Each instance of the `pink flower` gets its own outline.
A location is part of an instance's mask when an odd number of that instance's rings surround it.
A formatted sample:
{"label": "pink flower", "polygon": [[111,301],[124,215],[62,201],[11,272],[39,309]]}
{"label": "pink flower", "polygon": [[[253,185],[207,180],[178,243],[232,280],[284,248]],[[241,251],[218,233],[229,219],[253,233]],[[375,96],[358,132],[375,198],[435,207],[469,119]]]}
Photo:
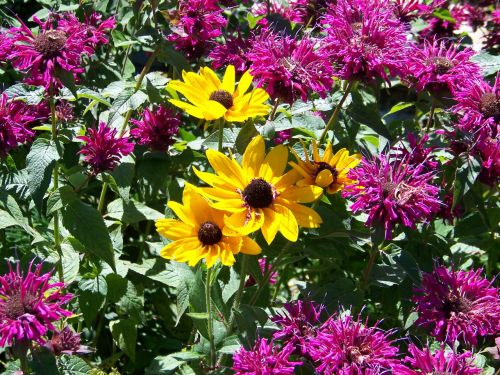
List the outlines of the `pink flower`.
{"label": "pink flower", "polygon": [[[263,276],[264,276],[266,272],[271,270],[272,269],[272,265],[268,260],[268,259],[263,257],[258,259],[258,262],[262,277]],[[270,285],[274,285],[276,283],[278,274],[275,270],[270,275],[269,279],[269,283]],[[245,287],[249,287],[254,285],[257,283],[253,276],[251,274],[245,284]]]}
{"label": "pink flower", "polygon": [[63,330],[59,331],[55,331],[52,335],[51,339],[46,342],[45,347],[54,353],[54,355],[58,356],[63,354],[68,355],[76,355],[87,354],[92,352],[88,346],[81,345],[80,333],[77,333],[72,330],[70,326],[65,326]]}
{"label": "pink flower", "polygon": [[432,353],[430,348],[426,347],[421,350],[413,344],[410,344],[408,351],[410,355],[405,358],[405,362],[412,368],[401,369],[400,375],[440,374],[459,375],[472,375],[479,374],[483,371],[479,368],[475,367],[473,363],[474,357],[472,353],[468,351],[458,354],[452,351],[447,351],[443,345]]}
{"label": "pink flower", "polygon": [[475,54],[472,50],[467,48],[460,51],[454,46],[443,41],[439,42],[435,40],[432,42],[426,41],[420,46],[415,45],[409,54],[406,66],[405,76],[407,80],[413,83],[417,91],[427,90],[433,93],[436,92],[449,91],[454,92],[463,88],[467,81],[477,79],[481,79],[481,73],[478,65],[469,60]]}
{"label": "pink flower", "polygon": [[150,109],[144,110],[141,120],[131,120],[131,123],[137,127],[130,131],[131,136],[138,140],[138,144],[147,146],[154,150],[167,151],[170,146],[175,143],[174,136],[178,133],[181,122],[179,116],[171,110],[161,105],[150,110]]}
{"label": "pink flower", "polygon": [[477,150],[480,154],[482,159],[482,169],[479,176],[479,180],[484,183],[491,186],[497,186],[500,182],[500,138],[496,137],[496,138],[487,137],[478,141],[475,146]]}
{"label": "pink flower", "polygon": [[492,286],[491,282],[481,276],[483,270],[461,271],[449,270],[443,266],[436,265],[432,273],[424,273],[421,287],[415,289],[413,300],[416,304],[416,309],[419,315],[416,324],[432,329],[430,334],[440,341],[448,343],[452,346],[456,339],[470,345],[477,345],[478,336],[492,335],[498,332],[500,328],[500,308],[499,289]]}
{"label": "pink flower", "polygon": [[185,53],[186,57],[192,59],[196,59],[202,56],[206,53],[209,46],[208,42],[221,35],[222,35],[222,30],[226,25],[227,21],[222,15],[222,11],[213,0],[181,0],[177,11],[173,12],[174,21],[171,25],[172,33],[166,39],[173,43],[176,49]]}
{"label": "pink flower", "polygon": [[317,326],[320,322],[319,318],[324,308],[324,305],[318,305],[311,301],[306,301],[299,300],[287,303],[284,306],[285,312],[276,314],[270,319],[281,328],[273,334],[273,338],[277,340],[282,340],[285,344],[289,344],[296,348],[296,352],[306,356],[309,348],[308,343],[311,338],[316,336]]}
{"label": "pink flower", "polygon": [[294,367],[302,365],[302,362],[292,362],[289,358],[294,349],[291,345],[287,345],[281,348],[275,346],[273,342],[265,339],[258,339],[252,349],[248,351],[242,348],[233,354],[233,365],[232,369],[235,375],[290,375],[294,374]]}
{"label": "pink flower", "polygon": [[37,111],[37,107],[28,105],[21,101],[9,100],[8,96],[4,93],[0,95],[0,158],[5,157],[11,150],[16,148],[20,145],[32,140],[35,134],[33,130],[29,126],[43,117]]}
{"label": "pink flower", "polygon": [[255,37],[252,50],[246,55],[251,63],[251,73],[261,85],[265,86],[266,90],[273,99],[280,99],[287,103],[292,103],[298,99],[306,100],[311,93],[318,93],[323,99],[333,86],[333,70],[327,56],[323,53],[317,50],[315,41],[307,35],[299,39],[272,32],[268,30]]}
{"label": "pink flower", "polygon": [[249,69],[251,64],[248,60],[247,55],[252,45],[252,37],[243,37],[239,35],[236,37],[229,37],[224,43],[218,44],[213,48],[208,57],[212,60],[212,66],[214,69],[218,69],[230,65],[234,65],[237,72],[242,73]]}
{"label": "pink flower", "polygon": [[128,137],[120,136],[117,137],[117,130],[109,128],[104,122],[100,122],[98,129],[88,128],[88,136],[82,136],[76,137],[86,143],[78,153],[84,155],[84,160],[91,168],[93,175],[106,171],[112,171],[118,164],[122,156],[126,156],[132,152],[134,148],[134,144],[130,142]]}
{"label": "pink flower", "polygon": [[437,186],[432,185],[431,181],[435,176],[435,171],[426,171],[426,164],[410,164],[411,154],[402,158],[397,156],[394,151],[370,159],[364,158],[358,167],[350,171],[348,177],[358,182],[346,187],[343,192],[343,197],[351,197],[356,201],[350,206],[354,213],[364,212],[369,215],[366,223],[367,227],[378,224],[383,226],[385,231],[385,239],[391,239],[393,227],[399,223],[409,228],[415,229],[418,222],[429,222],[435,213],[439,211],[441,203],[438,197],[440,190]]}
{"label": "pink flower", "polygon": [[27,74],[26,82],[35,85],[42,85],[47,89],[61,88],[62,84],[58,76],[58,69],[72,74],[75,79],[84,71],[82,64],[82,57],[93,55],[97,42],[103,42],[102,30],[92,32],[88,26],[79,22],[75,16],[69,13],[58,14],[52,13],[44,23],[35,17],[34,21],[39,25],[39,31],[35,35],[24,23],[19,27],[9,29],[8,36],[12,47],[6,57],[12,64],[14,68]]}
{"label": "pink flower", "polygon": [[369,327],[367,320],[363,323],[359,317],[355,320],[349,315],[342,317],[330,317],[318,330],[316,337],[310,339],[309,354],[317,364],[316,372],[326,375],[375,375],[388,373],[400,367],[400,360],[396,358],[398,354],[398,349],[389,338],[391,334],[380,329],[376,325]]}
{"label": "pink flower", "polygon": [[290,140],[292,136],[292,129],[285,129],[287,130],[277,131],[273,140],[274,144],[279,145],[277,144],[282,144],[285,142]]}
{"label": "pink flower", "polygon": [[32,340],[40,344],[45,342],[45,336],[49,330],[55,330],[53,323],[64,317],[73,316],[73,313],[61,307],[73,298],[71,294],[62,294],[65,284],[58,282],[54,283],[50,282],[51,272],[42,274],[42,264],[37,265],[32,272],[33,263],[31,261],[27,274],[21,272],[19,262],[14,272],[9,263],[10,272],[0,277],[0,346],[11,345],[14,340]]}
{"label": "pink flower", "polygon": [[350,80],[354,79],[366,81],[379,77],[387,81],[389,80],[386,69],[392,74],[397,74],[402,63],[406,60],[407,52],[407,40],[405,27],[395,15],[394,8],[387,0],[339,0],[330,6],[323,20],[323,28],[327,35],[324,41],[324,50],[329,56],[334,65],[337,76],[345,80]]}

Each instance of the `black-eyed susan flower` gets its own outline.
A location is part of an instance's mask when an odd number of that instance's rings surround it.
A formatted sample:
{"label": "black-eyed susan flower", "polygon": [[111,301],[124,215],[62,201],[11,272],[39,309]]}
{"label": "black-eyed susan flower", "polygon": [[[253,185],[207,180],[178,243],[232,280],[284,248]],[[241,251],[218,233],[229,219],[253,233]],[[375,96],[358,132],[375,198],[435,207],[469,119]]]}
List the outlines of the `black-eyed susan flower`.
{"label": "black-eyed susan flower", "polygon": [[297,186],[315,185],[326,189],[327,193],[333,194],[343,189],[346,184],[352,184],[354,181],[347,177],[347,172],[359,164],[361,157],[359,154],[349,155],[349,152],[344,148],[333,154],[333,148],[329,141],[322,156],[320,156],[317,144],[314,140],[311,147],[313,147],[312,160],[308,155],[307,147],[303,144],[306,161],[302,160],[296,152],[292,149],[293,153],[297,159],[298,164],[290,161],[290,165],[303,177],[297,182]]}
{"label": "black-eyed susan flower", "polygon": [[315,201],[322,193],[322,189],[316,186],[294,186],[300,178],[300,174],[293,170],[285,173],[288,157],[288,149],[282,145],[275,147],[266,156],[264,140],[261,136],[257,136],[248,145],[243,157],[241,167],[234,158],[230,158],[215,150],[207,150],[207,156],[208,160],[214,170],[215,174],[200,171],[194,168],[195,172],[199,178],[211,186],[206,188],[199,188],[203,195],[215,201],[211,207],[232,213],[225,218],[225,228],[229,231],[234,231],[244,235],[261,229],[263,235],[268,244],[273,241],[278,231],[282,233],[284,237],[291,241],[296,241],[298,237],[298,226],[309,228],[317,228],[322,221],[319,215],[312,209],[301,204]]}
{"label": "black-eyed susan flower", "polygon": [[170,98],[170,103],[184,110],[192,116],[209,121],[223,118],[228,121],[241,122],[253,117],[267,115],[271,108],[265,103],[270,96],[262,89],[258,88],[247,92],[251,85],[253,78],[248,71],[244,73],[237,85],[235,83],[235,70],[233,65],[229,65],[226,69],[222,82],[213,70],[207,67],[202,67],[199,74],[182,71],[183,82],[177,80],[169,82],[168,87],[184,95],[188,102]]}
{"label": "black-eyed susan flower", "polygon": [[172,241],[159,252],[162,257],[180,262],[187,262],[190,266],[194,266],[202,259],[206,259],[206,266],[211,268],[219,258],[223,265],[232,266],[235,261],[235,254],[242,253],[254,255],[260,253],[261,249],[257,243],[248,237],[240,235],[225,229],[224,217],[226,213],[211,208],[206,199],[202,197],[194,186],[186,184],[183,193],[182,204],[172,201],[168,202],[168,207],[172,209],[179,219],[161,219],[156,222],[157,231],[162,235]]}
{"label": "black-eyed susan flower", "polygon": [[250,118],[267,115],[271,108],[265,103],[269,97],[263,89],[257,88],[247,92],[251,86],[253,78],[248,71],[243,74],[237,86],[235,84],[235,66],[229,65],[226,69],[222,82],[217,76],[214,71],[207,67],[201,67],[199,74],[182,71],[183,81],[175,80],[169,83],[168,87],[184,95],[188,102],[170,98],[170,102],[194,117],[210,121],[222,118],[230,122],[242,122]]}

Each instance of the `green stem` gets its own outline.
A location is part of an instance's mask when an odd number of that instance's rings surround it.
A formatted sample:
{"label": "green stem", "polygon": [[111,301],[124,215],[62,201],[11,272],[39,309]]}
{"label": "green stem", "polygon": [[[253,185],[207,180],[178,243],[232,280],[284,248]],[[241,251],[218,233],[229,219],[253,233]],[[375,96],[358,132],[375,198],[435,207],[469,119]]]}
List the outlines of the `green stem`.
{"label": "green stem", "polygon": [[428,119],[426,124],[425,131],[427,133],[432,125],[435,111],[436,107],[436,103],[434,99],[432,99],[432,101]]}
{"label": "green stem", "polygon": [[222,152],[223,146],[224,128],[224,118],[220,118],[222,119],[219,119],[219,125],[218,144],[218,151],[221,152]]}
{"label": "green stem", "polygon": [[278,256],[274,259],[272,264],[270,268],[264,273],[263,279],[258,288],[256,292],[250,301],[250,305],[254,305],[257,301],[266,285],[268,285],[270,279],[272,275],[276,270],[278,264],[284,256],[289,248],[290,248],[293,242],[287,242],[282,248]]}
{"label": "green stem", "polygon": [[232,308],[233,312],[229,324],[229,330],[231,331],[234,323],[235,317],[235,311],[239,309],[241,302],[245,285],[247,271],[248,259],[248,255],[242,254],[242,258],[240,274],[240,280],[238,289],[235,298]]}
{"label": "green stem", "polygon": [[278,107],[280,103],[280,98],[276,99],[270,115],[269,117],[269,121],[273,121],[275,117],[277,110]]}
{"label": "green stem", "polygon": [[362,290],[366,290],[368,286],[369,282],[369,278],[377,257],[380,251],[377,247],[373,247],[371,251],[370,257],[367,266],[364,271],[363,273],[363,277],[361,286]]}
{"label": "green stem", "polygon": [[105,197],[108,189],[108,185],[105,181],[102,186],[102,190],[101,191],[99,200],[98,205],[98,212],[102,214],[103,212],[105,200]]}
{"label": "green stem", "polygon": [[29,346],[28,342],[24,340],[20,340],[18,341],[16,340],[12,349],[13,349],[13,353],[15,357],[19,359],[20,363],[20,367],[23,373],[23,375],[27,375],[31,374],[31,372],[29,364],[27,355]]}
{"label": "green stem", "polygon": [[[58,274],[60,281],[64,283],[63,270],[63,256],[60,244],[59,212],[58,210],[57,210],[53,212],[53,217],[54,245],[56,250],[59,256],[59,261],[57,266]],[[53,143],[56,144],[57,140],[57,120],[55,106],[55,101],[53,97],[49,98],[49,103],[51,112],[52,132],[51,137]],[[58,190],[59,180],[59,164],[56,160],[53,171],[53,190],[56,191]]]}
{"label": "green stem", "polygon": [[215,343],[214,344],[213,326],[213,316],[211,298],[211,289],[212,267],[207,268],[206,279],[206,287],[205,291],[206,305],[208,316],[207,322],[208,324],[208,331],[210,346],[210,352],[208,364],[211,370],[216,362]]}
{"label": "green stem", "polygon": [[348,83],[343,95],[339,103],[336,107],[325,128],[322,134],[321,135],[319,143],[323,143],[326,138],[328,132],[332,127],[335,123],[337,119],[341,109],[350,92],[355,81],[351,80],[352,81],[348,81]]}

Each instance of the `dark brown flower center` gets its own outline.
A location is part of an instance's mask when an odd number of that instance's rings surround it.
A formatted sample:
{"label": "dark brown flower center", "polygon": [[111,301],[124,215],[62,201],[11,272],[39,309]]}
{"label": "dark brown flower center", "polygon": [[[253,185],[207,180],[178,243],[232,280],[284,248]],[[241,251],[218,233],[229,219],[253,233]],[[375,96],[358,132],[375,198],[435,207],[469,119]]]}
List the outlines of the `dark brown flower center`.
{"label": "dark brown flower center", "polygon": [[224,106],[226,109],[230,109],[233,105],[233,99],[232,94],[225,90],[219,90],[212,92],[209,98],[209,99],[217,102]]}
{"label": "dark brown flower center", "polygon": [[494,93],[486,93],[481,96],[480,102],[480,108],[481,112],[484,116],[488,118],[493,116],[495,120],[500,119],[500,99],[498,99]]}
{"label": "dark brown flower center", "polygon": [[204,245],[213,245],[219,242],[222,238],[222,232],[220,228],[214,223],[209,221],[205,221],[207,222],[202,223],[199,229],[198,234],[198,238],[200,242]]}
{"label": "dark brown flower center", "polygon": [[55,30],[50,30],[45,32],[41,33],[35,37],[34,44],[34,48],[43,55],[47,57],[52,57],[57,55],[62,49],[67,41],[67,37],[65,33],[61,31]]}
{"label": "dark brown flower center", "polygon": [[346,353],[347,360],[351,363],[362,364],[371,353],[372,352],[370,348],[366,345],[361,345],[360,347],[356,346],[351,346],[347,348]]}
{"label": "dark brown flower center", "polygon": [[466,297],[454,295],[455,294],[451,294],[443,301],[443,309],[447,318],[451,317],[451,313],[468,313],[472,309],[472,305],[471,301],[466,298]]}
{"label": "dark brown flower center", "polygon": [[32,306],[35,299],[30,295],[25,295],[24,298],[18,293],[9,296],[5,303],[5,314],[7,318],[13,319],[17,319],[23,315],[32,311]]}
{"label": "dark brown flower center", "polygon": [[324,170],[329,170],[331,173],[333,177],[333,182],[331,183],[335,183],[339,174],[335,167],[332,166],[325,162],[315,162],[316,166],[317,166],[316,175],[317,176],[318,174]]}
{"label": "dark brown flower center", "polygon": [[430,61],[434,66],[434,73],[437,74],[441,74],[439,75],[445,74],[451,69],[454,67],[454,63],[448,59],[444,57],[433,57]]}
{"label": "dark brown flower center", "polygon": [[271,185],[262,178],[254,178],[245,188],[243,192],[243,198],[246,203],[253,208],[264,208],[269,206],[273,202],[274,198],[273,190]]}

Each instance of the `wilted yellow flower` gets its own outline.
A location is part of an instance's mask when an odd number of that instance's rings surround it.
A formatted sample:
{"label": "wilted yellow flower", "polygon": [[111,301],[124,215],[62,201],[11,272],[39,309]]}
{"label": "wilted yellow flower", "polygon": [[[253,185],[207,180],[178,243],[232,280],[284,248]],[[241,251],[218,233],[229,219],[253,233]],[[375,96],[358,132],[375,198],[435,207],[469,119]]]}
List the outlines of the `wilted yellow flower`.
{"label": "wilted yellow flower", "polygon": [[181,220],[171,219],[161,219],[156,222],[157,231],[165,237],[173,241],[164,247],[160,253],[162,257],[180,262],[187,262],[191,267],[205,257],[207,267],[212,267],[219,258],[223,265],[232,266],[235,261],[234,254],[242,253],[254,255],[260,253],[261,249],[257,243],[248,237],[227,230],[224,220],[225,213],[211,208],[206,199],[202,197],[194,186],[186,184],[183,193],[183,204],[171,201],[167,204]]}
{"label": "wilted yellow flower", "polygon": [[302,160],[298,154],[292,148],[292,152],[296,158],[299,164],[290,161],[290,165],[303,177],[297,183],[298,186],[316,185],[326,189],[327,193],[332,194],[337,192],[342,189],[347,184],[355,182],[347,177],[348,171],[358,165],[361,159],[360,154],[349,155],[349,153],[344,147],[334,155],[331,143],[328,142],[326,150],[320,158],[318,147],[314,139],[312,144],[313,148],[312,161],[308,155],[307,147],[303,144],[306,161]]}
{"label": "wilted yellow flower", "polygon": [[244,73],[237,86],[235,86],[235,67],[230,64],[227,68],[222,82],[210,68],[206,67],[201,68],[199,74],[183,71],[182,75],[184,82],[177,80],[171,81],[167,86],[184,95],[189,102],[174,99],[170,99],[171,103],[184,110],[189,114],[200,119],[211,120],[215,120],[223,117],[230,122],[242,122],[248,119],[261,115],[263,116],[269,113],[270,107],[264,103],[268,100],[269,96],[264,90],[260,88],[254,89],[247,93],[251,85],[253,78],[248,71]]}
{"label": "wilted yellow flower", "polygon": [[264,140],[260,135],[253,139],[247,147],[242,160],[242,167],[234,160],[215,150],[207,150],[207,156],[208,160],[214,170],[215,174],[200,171],[194,168],[198,177],[212,187],[208,188],[199,188],[203,195],[217,202],[210,205],[217,209],[227,211],[231,213],[224,221],[228,231],[235,231],[244,235],[261,229],[263,235],[268,244],[273,241],[278,231],[282,233],[284,237],[291,241],[296,241],[298,237],[298,226],[313,228],[319,227],[322,221],[319,215],[312,209],[301,204],[315,201],[322,193],[322,189],[315,186],[294,186],[301,175],[293,170],[285,173],[288,157],[288,149],[282,145],[275,147],[266,156]]}

